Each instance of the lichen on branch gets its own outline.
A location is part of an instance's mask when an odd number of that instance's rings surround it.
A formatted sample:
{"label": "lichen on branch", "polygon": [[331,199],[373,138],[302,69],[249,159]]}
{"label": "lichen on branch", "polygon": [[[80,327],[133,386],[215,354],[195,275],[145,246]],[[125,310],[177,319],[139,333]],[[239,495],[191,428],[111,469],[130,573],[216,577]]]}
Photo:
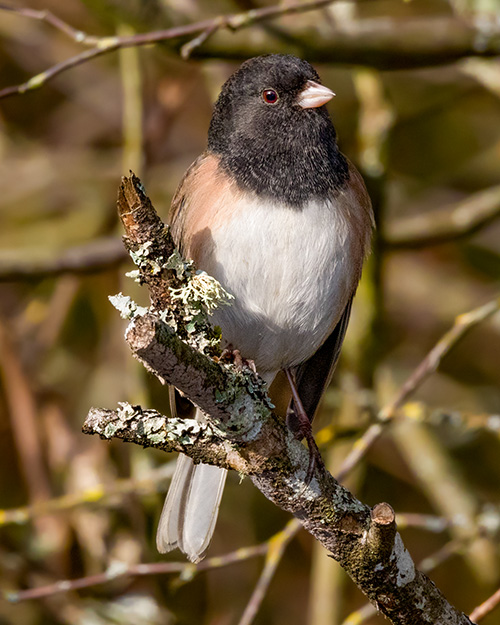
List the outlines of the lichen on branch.
{"label": "lichen on branch", "polygon": [[[139,283],[147,285],[151,301],[151,310],[157,313],[162,321],[176,332],[180,338],[206,355],[214,357],[220,355],[221,331],[210,323],[210,316],[217,307],[230,304],[233,296],[225,291],[215,279],[196,269],[193,262],[182,257],[173,240],[168,226],[161,221],[145,192],[140,180],[133,173],[128,177],[123,177],[118,196],[118,211],[125,230],[124,244],[137,268],[127,275]],[[121,294],[110,298],[112,302],[128,320],[145,313],[146,309],[138,306],[131,300],[125,301]]]}

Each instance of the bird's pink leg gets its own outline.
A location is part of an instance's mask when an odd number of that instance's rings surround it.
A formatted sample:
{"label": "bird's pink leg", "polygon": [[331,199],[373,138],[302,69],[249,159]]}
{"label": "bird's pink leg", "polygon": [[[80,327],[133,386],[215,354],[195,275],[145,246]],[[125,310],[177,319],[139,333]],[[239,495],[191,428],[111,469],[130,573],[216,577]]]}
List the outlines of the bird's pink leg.
{"label": "bird's pink leg", "polygon": [[309,484],[313,476],[315,467],[324,468],[324,463],[322,459],[318,448],[313,436],[312,431],[311,421],[304,408],[298,392],[295,376],[293,372],[289,369],[284,369],[291,389],[293,400],[293,411],[288,414],[287,421],[288,425],[298,440],[306,439],[310,454],[309,464],[306,479],[306,484]]}

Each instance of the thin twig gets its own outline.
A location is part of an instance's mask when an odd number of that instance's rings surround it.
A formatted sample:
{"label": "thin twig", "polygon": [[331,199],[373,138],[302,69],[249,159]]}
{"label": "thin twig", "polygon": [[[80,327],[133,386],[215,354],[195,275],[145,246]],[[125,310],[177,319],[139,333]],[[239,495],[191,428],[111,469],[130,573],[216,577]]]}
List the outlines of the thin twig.
{"label": "thin twig", "polygon": [[182,46],[180,50],[181,59],[185,60],[189,59],[193,51],[207,41],[219,28],[223,26],[224,17],[218,20],[214,20],[213,24],[204,31],[199,35]]}
{"label": "thin twig", "polygon": [[396,518],[399,531],[410,527],[425,530],[434,533],[440,533],[450,528],[451,523],[450,521],[442,517],[434,515],[417,513],[398,513]]}
{"label": "thin twig", "polygon": [[379,422],[372,425],[367,430],[354,444],[352,450],[346,459],[337,475],[338,481],[343,481],[347,475],[366,453],[371,446],[379,437],[385,428],[385,424],[393,419],[399,410],[407,400],[439,366],[444,357],[465,335],[470,330],[487,319],[500,310],[500,298],[496,298],[490,302],[469,312],[457,316],[453,326],[438,342],[425,357],[400,388],[394,400],[381,409],[378,415]]}
{"label": "thin twig", "polygon": [[[319,62],[336,62],[363,65],[380,69],[389,69],[440,65],[470,56],[493,57],[499,54],[499,27],[493,26],[486,31],[474,24],[448,16],[402,19],[393,19],[386,16],[367,18],[354,22],[347,28],[317,29],[313,39],[309,27],[296,25],[285,46],[273,36],[265,37],[242,36],[230,42],[225,37],[211,38],[215,32],[227,30],[234,31],[288,15],[315,10],[329,5],[336,0],[315,0],[308,2],[290,2],[225,16],[221,16],[187,25],[126,37],[93,37],[84,33],[80,36],[86,45],[95,44],[86,54],[74,56],[50,68],[22,84],[0,90],[0,99],[41,87],[55,76],[75,66],[119,48],[143,45],[181,38],[195,38],[186,46],[189,54],[209,38],[211,42],[198,52],[198,56],[239,59],[271,52],[290,51],[291,47],[306,50],[309,60]],[[69,26],[65,29],[57,19],[58,27],[74,39],[80,31]],[[24,14],[10,6],[9,11]]]}
{"label": "thin twig", "polygon": [[101,44],[97,47],[87,50],[64,61],[55,65],[44,71],[34,76],[26,82],[19,85],[8,87],[0,90],[0,99],[8,97],[13,95],[22,94],[40,87],[59,74],[92,59],[125,46],[120,46],[116,41],[117,38],[111,37],[108,41]]}
{"label": "thin twig", "polygon": [[268,542],[268,549],[265,562],[264,567],[257,583],[238,625],[251,625],[256,615],[265,596],[270,583],[285,551],[286,547],[302,526],[297,520],[292,519],[283,530],[271,538]]}
{"label": "thin twig", "polygon": [[453,539],[446,543],[442,547],[432,554],[422,559],[419,564],[419,567],[423,572],[428,573],[435,569],[455,554],[464,549],[469,541],[466,539]]}
{"label": "thin twig", "polygon": [[500,298],[496,298],[486,304],[456,317],[453,327],[443,336],[422,361],[401,387],[395,399],[380,412],[379,418],[383,421],[393,418],[398,410],[403,404],[439,366],[444,357],[470,330],[490,317],[500,310]]}
{"label": "thin twig", "polygon": [[397,220],[387,225],[384,232],[383,245],[392,250],[404,250],[421,248],[453,241],[473,234],[500,217],[500,184],[478,192],[452,206],[422,214]]}
{"label": "thin twig", "polygon": [[444,425],[449,426],[462,430],[485,430],[493,433],[498,436],[500,433],[500,414],[468,412],[454,409],[438,408],[431,407],[422,402],[412,401],[408,402],[398,410],[398,414],[405,418],[431,423],[436,426]]}
{"label": "thin twig", "polygon": [[185,576],[190,574],[191,576],[201,571],[224,567],[234,563],[243,561],[264,554],[268,551],[270,540],[258,545],[239,549],[224,555],[207,559],[195,565],[188,562],[165,562],[129,565],[123,562],[112,562],[105,572],[92,575],[72,580],[61,580],[57,582],[36,588],[24,590],[17,592],[3,592],[4,598],[11,602],[15,602],[52,596],[58,593],[71,591],[103,584],[113,580],[125,578],[163,574],[180,573]]}
{"label": "thin twig", "polygon": [[118,496],[123,496],[131,493],[150,494],[166,490],[162,483],[172,476],[175,462],[164,464],[148,476],[140,479],[134,478],[127,478],[114,481],[112,487],[108,487],[103,484],[98,484],[81,492],[66,494],[62,496],[38,502],[31,505],[17,508],[0,510],[0,527],[12,524],[21,525],[26,523],[33,519],[54,513],[65,512],[79,506],[91,504],[112,502]]}
{"label": "thin twig", "polygon": [[14,441],[19,459],[21,470],[28,493],[29,499],[32,503],[49,499],[51,492],[50,480],[44,460],[43,447],[38,426],[39,418],[37,401],[29,378],[19,357],[19,348],[13,343],[11,330],[0,319],[0,377],[8,405]]}
{"label": "thin twig", "polygon": [[[0,320],[0,377],[9,409],[10,422],[21,471],[28,494],[28,499],[32,505],[41,503],[51,498],[51,483],[50,476],[45,463],[44,447],[39,426],[39,408],[33,387],[33,383],[20,357],[19,350],[10,328]],[[34,534],[50,535],[56,543],[64,532],[65,520],[61,518],[53,518],[47,516],[37,518],[33,526]]]}
{"label": "thin twig", "polygon": [[61,62],[38,74],[22,84],[5,88],[0,91],[0,99],[37,89],[59,74],[99,56],[103,55],[121,48],[144,45],[183,37],[196,36],[188,45],[187,51],[189,53],[219,29],[225,28],[235,31],[251,26],[262,21],[292,14],[310,11],[329,5],[336,0],[315,0],[308,2],[292,2],[285,5],[278,5],[225,16],[218,16],[214,18],[179,27],[128,36],[91,37],[75,29],[49,13],[33,11],[0,5],[0,10],[6,10],[37,19],[44,19],[78,41],[78,36],[83,37],[83,43],[93,42],[94,47]]}
{"label": "thin twig", "polygon": [[108,270],[130,258],[119,238],[106,237],[101,239],[97,239],[62,251],[57,256],[49,257],[36,250],[32,250],[29,256],[26,252],[22,257],[18,253],[12,254],[4,249],[0,255],[0,282],[32,280],[69,273],[74,274],[84,274]]}
{"label": "thin twig", "polygon": [[474,609],[470,615],[470,618],[472,621],[477,623],[490,613],[500,605],[500,588],[491,596],[485,601]]}
{"label": "thin twig", "polygon": [[340,469],[336,474],[336,478],[339,482],[343,483],[346,477],[351,471],[360,461],[364,456],[373,443],[377,440],[384,430],[382,423],[375,423],[370,426],[362,436],[355,441],[352,449],[344,461]]}
{"label": "thin twig", "polygon": [[46,22],[69,37],[75,42],[87,45],[97,45],[101,37],[89,35],[82,30],[76,29],[56,16],[50,10],[38,10],[22,7],[16,7],[0,4],[0,10],[14,13],[24,17]]}
{"label": "thin twig", "polygon": [[[144,153],[143,146],[144,140],[143,131],[143,80],[140,59],[140,50],[136,48],[123,48],[118,51],[121,82],[123,95],[122,102],[123,109],[122,118],[122,132],[123,142],[122,165],[124,171],[131,170],[140,176],[143,170],[144,160]],[[134,34],[134,30],[127,24],[120,24],[117,31],[122,36]]]}

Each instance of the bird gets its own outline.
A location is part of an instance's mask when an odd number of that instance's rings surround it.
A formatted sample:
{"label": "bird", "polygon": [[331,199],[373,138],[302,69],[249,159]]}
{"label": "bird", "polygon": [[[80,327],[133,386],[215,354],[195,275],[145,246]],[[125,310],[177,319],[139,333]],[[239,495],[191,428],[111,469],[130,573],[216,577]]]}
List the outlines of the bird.
{"label": "bird", "polygon": [[[335,94],[322,83],[316,71],[307,61],[287,54],[270,54],[246,60],[223,84],[209,124],[207,148],[186,171],[171,202],[170,221],[171,233],[181,253],[214,278],[235,298],[230,305],[218,308],[213,315],[213,324],[220,326],[225,344],[237,349],[243,359],[253,362],[259,375],[270,385],[281,372],[286,373],[293,395],[288,407],[288,424],[299,439],[305,436],[311,444],[311,422],[338,360],[350,316],[351,306],[369,248],[374,223],[370,199],[361,175],[338,148],[336,131],[325,105]],[[157,548],[161,554],[178,547],[194,563],[204,558],[212,539],[227,472],[223,468],[200,464],[181,454],[166,498],[157,531]],[[196,419],[203,421],[203,413],[196,408]]]}

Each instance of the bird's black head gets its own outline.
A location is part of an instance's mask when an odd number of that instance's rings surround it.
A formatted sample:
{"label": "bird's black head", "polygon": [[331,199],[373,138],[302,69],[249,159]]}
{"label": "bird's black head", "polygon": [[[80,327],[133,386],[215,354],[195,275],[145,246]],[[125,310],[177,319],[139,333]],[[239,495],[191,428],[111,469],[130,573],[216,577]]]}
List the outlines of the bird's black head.
{"label": "bird's black head", "polygon": [[314,198],[324,198],[347,179],[347,162],[337,149],[335,129],[324,105],[333,95],[329,90],[321,86],[319,76],[308,62],[289,55],[267,55],[248,60],[226,81],[215,105],[209,132],[208,149],[221,156],[222,165],[234,176],[241,187],[297,207]]}

